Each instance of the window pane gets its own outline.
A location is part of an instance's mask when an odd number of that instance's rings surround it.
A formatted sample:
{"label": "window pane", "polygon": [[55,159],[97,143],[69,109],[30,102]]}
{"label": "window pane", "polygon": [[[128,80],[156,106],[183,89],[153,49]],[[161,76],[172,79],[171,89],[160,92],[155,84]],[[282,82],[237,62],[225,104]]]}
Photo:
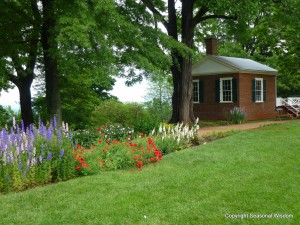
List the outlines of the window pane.
{"label": "window pane", "polygon": [[200,83],[196,82],[193,82],[193,102],[199,102],[199,85],[198,84]]}
{"label": "window pane", "polygon": [[255,80],[255,100],[258,101],[262,101],[262,80]]}
{"label": "window pane", "polygon": [[225,79],[227,80],[222,80],[222,101],[227,102],[233,101],[232,100],[232,80],[230,79]]}

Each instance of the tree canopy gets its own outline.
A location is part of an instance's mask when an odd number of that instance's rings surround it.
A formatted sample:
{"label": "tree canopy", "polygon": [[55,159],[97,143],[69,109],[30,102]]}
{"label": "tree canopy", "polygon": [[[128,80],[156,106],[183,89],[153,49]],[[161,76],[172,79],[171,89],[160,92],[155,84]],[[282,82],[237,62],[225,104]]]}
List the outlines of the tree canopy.
{"label": "tree canopy", "polygon": [[144,78],[149,78],[156,74],[171,74],[173,89],[171,122],[188,121],[194,120],[192,98],[192,86],[191,67],[193,62],[201,57],[204,39],[213,36],[220,40],[220,53],[230,56],[249,57],[278,69],[278,94],[284,97],[290,95],[299,95],[299,64],[300,4],[299,0],[220,0],[200,1],[186,0],[182,1],[168,0],[125,0],[90,0],[86,1],[76,0],[16,0],[12,1],[2,0],[0,6],[0,89],[9,89],[13,83],[19,90],[22,117],[26,124],[33,122],[32,99],[30,88],[33,80],[39,80],[39,95],[34,102],[34,109],[48,118],[54,114],[64,116],[74,121],[88,121],[88,116],[102,99],[113,98],[107,91],[112,89],[116,76],[126,77],[128,86]]}

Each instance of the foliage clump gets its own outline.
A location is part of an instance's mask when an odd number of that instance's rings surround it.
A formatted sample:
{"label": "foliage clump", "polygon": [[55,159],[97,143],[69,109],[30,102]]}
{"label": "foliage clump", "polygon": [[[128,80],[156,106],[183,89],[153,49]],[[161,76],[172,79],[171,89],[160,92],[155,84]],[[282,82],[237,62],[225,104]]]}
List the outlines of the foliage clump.
{"label": "foliage clump", "polygon": [[246,120],[246,115],[247,115],[245,111],[241,108],[237,107],[235,107],[231,109],[228,114],[228,119],[229,123],[237,124],[241,124],[245,122]]}

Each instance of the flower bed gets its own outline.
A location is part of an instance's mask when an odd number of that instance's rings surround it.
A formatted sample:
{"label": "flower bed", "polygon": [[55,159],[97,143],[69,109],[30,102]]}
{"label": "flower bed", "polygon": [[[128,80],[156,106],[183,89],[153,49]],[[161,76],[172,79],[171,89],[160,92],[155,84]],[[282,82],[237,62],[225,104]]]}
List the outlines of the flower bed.
{"label": "flower bed", "polygon": [[[70,179],[78,176],[94,174],[100,171],[120,169],[129,169],[139,171],[145,166],[151,166],[162,160],[162,155],[194,145],[197,140],[198,121],[193,125],[184,124],[170,125],[161,125],[158,130],[153,130],[152,134],[146,137],[144,133],[134,134],[133,130],[129,128],[123,128],[119,126],[103,126],[95,132],[89,132],[81,131],[77,133],[77,138],[73,138],[66,125],[59,128],[54,117],[47,128],[40,120],[38,128],[32,125],[26,129],[22,126],[14,125],[10,130],[2,129],[0,132],[0,192],[15,191],[23,190],[29,187]],[[79,136],[80,142],[74,143]],[[95,142],[94,138],[98,138]]]}
{"label": "flower bed", "polygon": [[90,149],[86,149],[79,145],[74,149],[75,153],[75,157],[77,161],[76,169],[79,175],[86,175],[96,173],[101,170],[122,169],[127,168],[131,168],[135,167],[139,170],[144,166],[150,164],[156,163],[162,159],[162,155],[161,151],[157,148],[155,144],[151,138],[142,138],[140,139],[134,141],[136,142],[121,142],[116,140],[108,141],[104,141],[101,139],[98,140],[97,144],[93,145]]}
{"label": "flower bed", "polygon": [[31,125],[26,130],[23,124],[21,127],[14,125],[9,131],[4,129],[0,130],[0,191],[21,190],[26,189],[27,187],[65,180],[72,178],[76,175],[74,169],[75,164],[73,156],[73,147],[69,132],[64,125],[62,129],[57,127],[56,120],[54,119],[47,128],[40,120],[38,128]]}

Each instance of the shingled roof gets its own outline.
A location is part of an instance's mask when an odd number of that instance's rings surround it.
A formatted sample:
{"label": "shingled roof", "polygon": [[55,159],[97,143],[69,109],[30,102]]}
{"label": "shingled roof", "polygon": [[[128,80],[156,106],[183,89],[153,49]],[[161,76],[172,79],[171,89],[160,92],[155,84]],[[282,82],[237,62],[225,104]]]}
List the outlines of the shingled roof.
{"label": "shingled roof", "polygon": [[277,75],[277,70],[263,64],[257,62],[253,60],[244,58],[229,57],[214,55],[206,55],[203,59],[193,65],[192,75],[197,76],[214,74],[235,73],[257,73],[262,74]]}

